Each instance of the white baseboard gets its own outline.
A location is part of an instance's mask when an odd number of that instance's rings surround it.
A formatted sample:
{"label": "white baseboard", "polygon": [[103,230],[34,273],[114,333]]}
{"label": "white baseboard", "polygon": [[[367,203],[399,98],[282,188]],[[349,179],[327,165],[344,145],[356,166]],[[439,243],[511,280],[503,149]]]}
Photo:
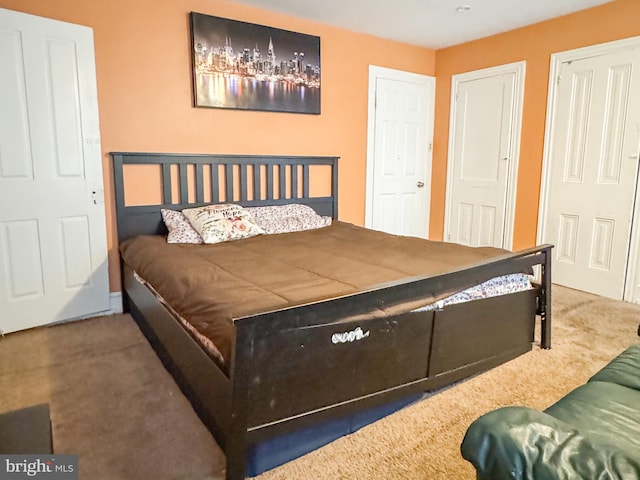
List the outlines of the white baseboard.
{"label": "white baseboard", "polygon": [[123,313],[122,292],[118,291],[119,292],[110,292],[110,312],[106,314],[119,314]]}

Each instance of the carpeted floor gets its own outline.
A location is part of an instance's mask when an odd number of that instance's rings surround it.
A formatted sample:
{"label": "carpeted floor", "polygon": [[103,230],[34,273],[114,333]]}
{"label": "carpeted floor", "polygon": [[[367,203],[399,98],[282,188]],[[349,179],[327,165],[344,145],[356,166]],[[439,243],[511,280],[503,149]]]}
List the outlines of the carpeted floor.
{"label": "carpeted floor", "polygon": [[[160,363],[129,315],[117,315],[11,334],[0,339],[0,413],[42,402],[50,403],[55,453],[78,453],[80,461],[80,479],[104,480],[169,479],[184,480],[224,479],[224,455]],[[640,318],[640,306],[611,300],[560,287],[554,287],[553,349],[543,351],[535,344],[533,351],[497,368],[434,394],[380,421],[290,463],[259,476],[257,480],[356,479],[474,479],[474,470],[460,457],[459,446],[468,425],[481,414],[500,406],[518,404],[543,409],[588,378],[627,346],[638,341],[636,332]]]}

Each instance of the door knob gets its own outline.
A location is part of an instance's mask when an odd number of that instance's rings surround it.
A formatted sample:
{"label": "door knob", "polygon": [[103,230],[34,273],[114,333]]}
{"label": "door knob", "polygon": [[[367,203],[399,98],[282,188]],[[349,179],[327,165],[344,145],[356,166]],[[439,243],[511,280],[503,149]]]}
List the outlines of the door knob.
{"label": "door knob", "polygon": [[423,188],[424,186],[424,182],[420,181],[417,182],[417,187],[419,188]]}

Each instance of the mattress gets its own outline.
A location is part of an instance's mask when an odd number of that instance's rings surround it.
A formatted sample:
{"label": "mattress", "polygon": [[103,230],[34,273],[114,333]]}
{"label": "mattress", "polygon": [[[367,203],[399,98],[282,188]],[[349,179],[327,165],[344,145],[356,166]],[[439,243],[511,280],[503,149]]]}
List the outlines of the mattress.
{"label": "mattress", "polygon": [[[455,244],[387,234],[342,222],[334,222],[331,226],[310,231],[260,236],[212,245],[168,244],[164,236],[139,236],[123,242],[120,248],[124,262],[157,294],[176,316],[182,319],[192,333],[210,340],[225,365],[229,364],[233,339],[233,319],[245,316],[354,293],[387,283],[420,275],[438,275],[505,254],[504,250],[489,247],[475,248]],[[437,297],[427,293],[419,305],[406,306],[410,311],[418,307],[439,308],[448,297],[461,292],[441,292]]]}

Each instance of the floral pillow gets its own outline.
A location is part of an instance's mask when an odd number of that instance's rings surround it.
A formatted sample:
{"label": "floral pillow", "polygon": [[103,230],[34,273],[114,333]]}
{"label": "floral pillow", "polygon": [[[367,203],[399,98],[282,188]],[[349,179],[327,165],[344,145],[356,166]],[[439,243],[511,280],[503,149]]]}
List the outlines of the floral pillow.
{"label": "floral pillow", "polygon": [[263,229],[256,224],[249,212],[240,205],[230,204],[218,204],[182,210],[182,212],[205,243],[210,244],[246,238],[264,233]]}
{"label": "floral pillow", "polygon": [[168,209],[161,209],[161,214],[164,222],[168,230],[167,243],[174,243],[200,244],[204,243],[202,238],[187,219],[182,212]]}
{"label": "floral pillow", "polygon": [[289,204],[285,205],[258,207],[251,207],[246,209],[252,216],[257,224],[268,234],[295,232],[320,228],[331,225],[332,221],[331,217],[318,215],[312,207],[300,204]]}

